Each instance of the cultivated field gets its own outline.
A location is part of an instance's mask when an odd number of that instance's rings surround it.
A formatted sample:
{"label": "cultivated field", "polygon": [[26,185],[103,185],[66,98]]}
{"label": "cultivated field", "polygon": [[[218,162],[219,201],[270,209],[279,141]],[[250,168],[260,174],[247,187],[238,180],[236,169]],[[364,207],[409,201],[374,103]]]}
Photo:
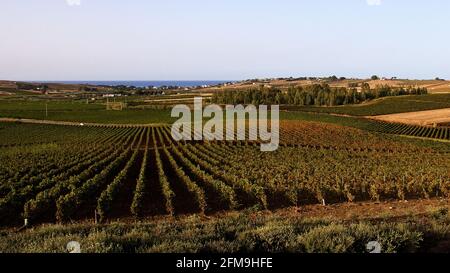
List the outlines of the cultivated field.
{"label": "cultivated field", "polygon": [[44,120],[91,123],[122,124],[143,124],[166,123],[171,123],[176,120],[170,117],[170,110],[158,109],[148,109],[132,108],[121,111],[107,111],[105,103],[96,103],[88,104],[84,101],[34,101],[13,100],[9,101],[0,101],[0,118],[12,118]]}
{"label": "cultivated field", "polygon": [[446,108],[448,109],[443,109],[427,111],[412,112],[397,114],[376,116],[371,118],[378,120],[390,122],[395,122],[415,125],[430,126],[437,126],[441,125],[450,124],[450,108]]}
{"label": "cultivated field", "polygon": [[[116,100],[126,102],[128,107],[120,111],[107,111],[104,98],[90,100],[80,94],[72,98],[57,99],[51,95],[31,95],[22,90],[15,96],[1,97],[0,113],[0,252],[63,252],[68,239],[81,241],[87,252],[336,252],[365,252],[365,242],[372,240],[383,240],[385,252],[448,251],[450,236],[448,205],[450,194],[450,127],[436,127],[399,123],[400,120],[374,120],[365,116],[450,108],[449,94],[388,97],[361,104],[337,107],[293,106],[283,105],[281,113],[280,148],[272,153],[260,152],[261,141],[176,142],[171,138],[170,125],[174,120],[170,115],[170,104],[192,100],[192,94],[149,96],[130,95]],[[25,218],[29,225],[22,227]]]}
{"label": "cultivated field", "polygon": [[85,127],[46,125],[14,124],[1,124],[0,135],[2,139],[0,201],[1,225],[19,225],[24,217],[34,224],[45,222],[66,222],[76,220],[94,219],[96,214],[99,222],[120,218],[201,213],[207,214],[253,207],[264,210],[309,204],[351,202],[370,200],[396,199],[400,200],[436,197],[450,197],[450,158],[447,150],[432,145],[428,147],[406,140],[384,139],[378,135],[354,129],[316,123],[299,123],[285,122],[282,126],[282,146],[276,153],[260,153],[258,142],[179,143],[171,140],[169,127]]}

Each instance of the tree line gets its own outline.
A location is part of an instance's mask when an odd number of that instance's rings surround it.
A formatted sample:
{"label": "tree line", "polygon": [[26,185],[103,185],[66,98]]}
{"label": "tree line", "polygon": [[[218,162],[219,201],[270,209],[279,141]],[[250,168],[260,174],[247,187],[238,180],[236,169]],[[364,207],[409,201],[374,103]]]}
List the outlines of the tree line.
{"label": "tree line", "polygon": [[426,88],[414,87],[401,87],[379,86],[371,89],[368,83],[363,83],[360,89],[340,87],[339,88],[331,87],[327,84],[317,84],[306,86],[289,87],[286,91],[277,88],[261,86],[258,88],[243,90],[226,90],[222,92],[213,93],[212,102],[218,104],[251,104],[258,105],[263,104],[272,105],[270,104],[309,106],[334,106],[352,104],[357,104],[374,99],[391,96],[414,95],[421,95],[429,93]]}

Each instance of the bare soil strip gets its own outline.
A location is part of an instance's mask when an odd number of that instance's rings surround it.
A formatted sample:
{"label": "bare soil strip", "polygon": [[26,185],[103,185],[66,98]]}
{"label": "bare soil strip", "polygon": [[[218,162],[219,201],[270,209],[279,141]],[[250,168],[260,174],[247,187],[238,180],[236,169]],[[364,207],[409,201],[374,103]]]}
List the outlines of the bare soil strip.
{"label": "bare soil strip", "polygon": [[307,205],[298,207],[294,207],[281,210],[277,213],[289,215],[302,215],[302,217],[319,218],[330,218],[342,220],[361,219],[374,219],[378,218],[382,219],[385,217],[399,218],[417,215],[423,215],[439,208],[448,208],[450,204],[450,198],[432,198],[430,199],[404,200],[387,200],[379,202],[364,202],[342,203],[323,206],[321,205]]}

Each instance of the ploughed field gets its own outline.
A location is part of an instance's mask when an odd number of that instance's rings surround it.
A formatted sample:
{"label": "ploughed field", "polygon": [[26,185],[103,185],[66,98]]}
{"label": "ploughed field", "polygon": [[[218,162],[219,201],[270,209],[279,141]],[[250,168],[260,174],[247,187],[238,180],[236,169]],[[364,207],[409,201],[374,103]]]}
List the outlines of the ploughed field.
{"label": "ploughed field", "polygon": [[0,226],[13,226],[22,224],[25,217],[31,224],[75,221],[92,219],[96,216],[99,221],[139,218],[161,215],[212,214],[223,211],[253,208],[274,210],[279,208],[309,204],[350,202],[370,200],[417,199],[450,196],[450,144],[420,140],[412,140],[335,125],[314,122],[282,121],[281,126],[281,144],[277,152],[267,153],[260,152],[260,142],[235,141],[231,142],[174,142],[170,135],[170,127],[164,126],[147,127],[105,126],[69,126],[34,124],[0,123]]}
{"label": "ploughed field", "polygon": [[397,122],[415,125],[436,126],[445,126],[450,123],[450,107],[445,109],[425,111],[413,112],[396,114],[376,116],[372,118],[384,121],[391,122]]}

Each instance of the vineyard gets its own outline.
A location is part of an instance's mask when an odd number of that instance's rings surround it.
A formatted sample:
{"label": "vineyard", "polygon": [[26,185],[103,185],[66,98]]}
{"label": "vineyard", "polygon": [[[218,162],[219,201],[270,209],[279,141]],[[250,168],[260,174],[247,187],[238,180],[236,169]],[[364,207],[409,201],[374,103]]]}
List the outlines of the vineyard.
{"label": "vineyard", "polygon": [[0,123],[0,226],[20,225],[27,218],[31,224],[47,222],[67,222],[96,218],[100,222],[125,218],[142,218],[159,215],[210,214],[223,211],[253,208],[268,210],[307,204],[351,202],[357,201],[394,199],[399,200],[439,197],[450,197],[450,158],[448,150],[418,145],[412,141],[400,141],[357,129],[311,122],[281,122],[281,148],[272,153],[262,153],[259,149],[259,142],[174,142],[170,135],[170,126],[132,127],[116,126],[106,127],[41,125]]}
{"label": "vineyard", "polygon": [[446,141],[450,140],[450,127],[443,124],[435,127],[429,126],[413,125],[394,122],[390,122],[366,118],[334,115],[318,113],[310,113],[295,111],[289,112],[281,112],[281,117],[284,121],[289,122],[301,120],[304,121],[319,122],[351,127],[362,130],[385,134],[409,136],[419,138],[425,138],[437,140],[442,140]]}
{"label": "vineyard", "polygon": [[375,131],[383,133],[401,135],[417,137],[428,138],[442,140],[450,140],[450,127],[445,126],[441,127],[433,127],[427,126],[411,125],[399,123],[392,123],[380,121],[373,121],[369,129]]}

